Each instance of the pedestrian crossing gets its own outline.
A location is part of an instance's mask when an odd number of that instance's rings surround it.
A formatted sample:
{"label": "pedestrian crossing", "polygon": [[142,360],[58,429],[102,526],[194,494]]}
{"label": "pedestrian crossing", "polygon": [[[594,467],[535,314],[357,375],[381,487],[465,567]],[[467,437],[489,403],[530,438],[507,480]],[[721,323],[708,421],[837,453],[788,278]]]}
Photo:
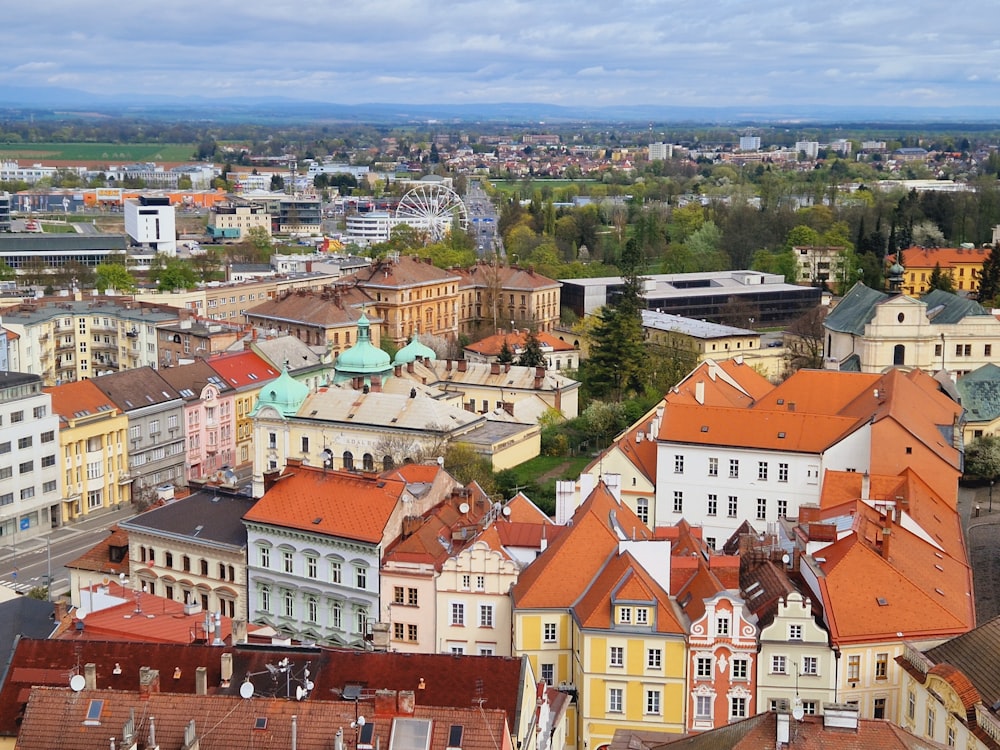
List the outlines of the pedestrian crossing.
{"label": "pedestrian crossing", "polygon": [[0,585],[1,585],[14,591],[19,594],[26,594],[34,588],[32,585],[19,582],[14,582],[0,579]]}

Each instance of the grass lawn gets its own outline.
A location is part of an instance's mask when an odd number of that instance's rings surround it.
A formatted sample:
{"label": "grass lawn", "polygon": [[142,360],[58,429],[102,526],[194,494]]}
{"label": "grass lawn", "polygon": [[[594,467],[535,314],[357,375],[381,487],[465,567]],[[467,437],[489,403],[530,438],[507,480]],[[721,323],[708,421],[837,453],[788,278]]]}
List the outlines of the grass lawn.
{"label": "grass lawn", "polygon": [[63,224],[43,222],[40,224],[44,233],[76,233],[75,228],[69,224]]}
{"label": "grass lawn", "polygon": [[524,487],[522,491],[544,511],[549,514],[554,514],[555,506],[555,489],[557,480],[576,480],[582,471],[593,459],[590,455],[568,457],[558,456],[539,456],[509,470],[516,476],[517,486]]}
{"label": "grass lawn", "polygon": [[197,148],[196,144],[158,144],[68,143],[36,143],[24,144],[0,143],[0,159],[23,160],[58,160],[86,162],[92,164],[115,164],[152,161],[159,162],[191,162]]}

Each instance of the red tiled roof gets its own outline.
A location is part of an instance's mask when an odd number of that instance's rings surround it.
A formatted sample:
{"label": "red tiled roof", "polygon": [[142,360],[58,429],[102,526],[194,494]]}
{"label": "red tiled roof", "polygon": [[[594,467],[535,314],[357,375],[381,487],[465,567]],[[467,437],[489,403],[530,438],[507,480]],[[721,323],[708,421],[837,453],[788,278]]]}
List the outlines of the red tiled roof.
{"label": "red tiled roof", "polygon": [[[500,333],[488,336],[478,341],[465,346],[465,349],[484,356],[498,356],[505,342],[512,353],[516,350],[523,350],[526,345],[527,334],[521,331],[505,333]],[[538,331],[535,335],[539,343],[543,346],[550,346],[555,352],[572,351],[576,348],[571,345],[544,331]]]}
{"label": "red tiled roof", "polygon": [[223,354],[204,361],[222,378],[233,387],[239,389],[260,387],[281,374],[268,363],[251,350],[232,354]]}
{"label": "red tiled roof", "polygon": [[[116,523],[108,531],[108,536],[71,562],[65,564],[65,568],[102,572],[117,576],[121,573],[129,574],[129,557],[128,552],[129,538],[127,533],[121,530]],[[111,560],[110,547],[124,548],[124,557],[116,563]]]}
{"label": "red tiled roof", "polygon": [[118,408],[107,395],[103,392],[90,380],[81,380],[67,383],[44,389],[52,397],[52,411],[60,416],[60,424],[64,429],[68,424],[69,420],[81,416],[94,416],[105,412],[109,416],[114,416],[120,413]]}
{"label": "red tiled roof", "polygon": [[402,496],[406,484],[400,480],[315,467],[300,466],[286,473],[254,506],[244,517],[247,521],[303,530],[371,543],[381,542],[386,525]]}

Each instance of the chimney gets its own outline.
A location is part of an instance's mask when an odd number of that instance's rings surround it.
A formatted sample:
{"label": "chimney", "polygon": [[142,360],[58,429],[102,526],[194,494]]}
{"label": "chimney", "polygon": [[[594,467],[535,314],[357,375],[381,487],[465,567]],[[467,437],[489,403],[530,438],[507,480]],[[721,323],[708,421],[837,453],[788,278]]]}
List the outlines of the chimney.
{"label": "chimney", "polygon": [[882,530],[881,552],[884,559],[889,560],[890,546],[890,540],[892,532],[891,527],[884,527]]}
{"label": "chimney", "polygon": [[414,372],[414,363],[411,361],[406,364],[406,370],[408,374],[413,374]]}
{"label": "chimney", "polygon": [[221,655],[221,675],[222,687],[228,687],[231,681],[233,673],[233,654],[230,652],[226,652]]}
{"label": "chimney", "polygon": [[862,473],[861,486],[861,500],[868,500],[870,496],[870,476],[867,471]]}
{"label": "chimney", "polygon": [[371,375],[371,384],[370,388],[371,392],[375,392],[378,393],[382,392],[382,388],[381,377],[377,375]]}
{"label": "chimney", "polygon": [[375,716],[392,716],[396,714],[397,691],[386,689],[380,689],[375,692],[374,701],[374,710]]}
{"label": "chimney", "polygon": [[65,599],[57,599],[54,604],[54,619],[57,624],[61,623],[65,618],[67,614],[67,604]]}
{"label": "chimney", "polygon": [[446,360],[446,371],[449,372],[452,370],[452,361],[450,358]]}
{"label": "chimney", "polygon": [[[233,645],[247,643],[247,623],[246,619],[240,618],[234,618],[231,623],[232,634],[231,639]],[[231,656],[230,654],[230,665],[231,663]]]}
{"label": "chimney", "polygon": [[705,385],[703,381],[700,380],[695,383],[695,400],[699,405],[703,405],[705,400]]}
{"label": "chimney", "polygon": [[490,370],[490,375],[496,375],[500,373],[500,364],[495,362],[491,363]]}
{"label": "chimney", "polygon": [[94,690],[97,688],[96,679],[96,663],[86,663],[84,667],[85,686],[87,690]]}
{"label": "chimney", "polygon": [[543,381],[543,377],[539,375],[535,375],[533,382],[533,388],[536,390],[540,390],[542,386]]}
{"label": "chimney", "polygon": [[201,666],[196,668],[195,675],[195,695],[207,695],[207,667]]}
{"label": "chimney", "polygon": [[160,676],[158,670],[147,667],[140,667],[139,695],[141,700],[148,700],[151,694],[160,692]]}
{"label": "chimney", "polygon": [[399,715],[407,715],[412,716],[414,712],[415,700],[415,692],[412,690],[400,690],[398,693],[398,701],[397,706]]}
{"label": "chimney", "polygon": [[801,524],[805,524],[819,521],[820,517],[820,509],[819,505],[811,503],[806,503],[799,506],[797,521]]}
{"label": "chimney", "polygon": [[535,377],[538,378],[544,377],[546,370],[545,366],[536,366],[535,371]]}
{"label": "chimney", "polygon": [[514,415],[514,406],[513,402],[505,401],[501,403],[503,410],[509,415],[513,417]]}
{"label": "chimney", "polygon": [[790,735],[789,722],[790,717],[788,711],[782,711],[777,713],[776,718],[776,747],[781,748],[788,744]]}
{"label": "chimney", "polygon": [[509,373],[510,369],[510,365],[511,366],[509,362],[505,363],[504,364],[504,373]]}
{"label": "chimney", "polygon": [[458,360],[457,365],[458,372],[467,372],[467,364],[468,364],[466,360],[462,359],[463,360]]}
{"label": "chimney", "polygon": [[394,367],[394,374],[396,378],[401,377],[402,373],[402,365],[397,363]]}
{"label": "chimney", "polygon": [[853,704],[829,703],[824,705],[823,723],[824,729],[835,728],[849,729],[858,732],[858,707]]}

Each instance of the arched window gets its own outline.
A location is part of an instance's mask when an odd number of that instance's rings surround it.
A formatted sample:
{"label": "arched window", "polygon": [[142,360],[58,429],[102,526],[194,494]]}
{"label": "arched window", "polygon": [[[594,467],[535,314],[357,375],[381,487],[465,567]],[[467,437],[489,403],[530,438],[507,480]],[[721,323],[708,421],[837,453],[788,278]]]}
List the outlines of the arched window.
{"label": "arched window", "polygon": [[270,586],[266,585],[262,585],[259,590],[259,608],[261,611],[269,613],[271,608],[271,593]]}
{"label": "arched window", "polygon": [[394,468],[394,463],[393,458],[389,455],[385,455],[382,460],[383,470],[386,471],[390,470]]}
{"label": "arched window", "polygon": [[646,498],[637,498],[637,504],[636,515],[642,522],[648,524],[649,520],[649,500]]}
{"label": "arched window", "polygon": [[354,463],[353,454],[349,451],[345,451],[343,454],[343,468],[346,470],[354,470]]}
{"label": "arched window", "polygon": [[902,344],[898,344],[894,346],[893,353],[893,365],[904,365],[905,355],[905,346]]}
{"label": "arched window", "polygon": [[371,453],[365,453],[363,457],[363,469],[366,471],[374,471],[374,459]]}

